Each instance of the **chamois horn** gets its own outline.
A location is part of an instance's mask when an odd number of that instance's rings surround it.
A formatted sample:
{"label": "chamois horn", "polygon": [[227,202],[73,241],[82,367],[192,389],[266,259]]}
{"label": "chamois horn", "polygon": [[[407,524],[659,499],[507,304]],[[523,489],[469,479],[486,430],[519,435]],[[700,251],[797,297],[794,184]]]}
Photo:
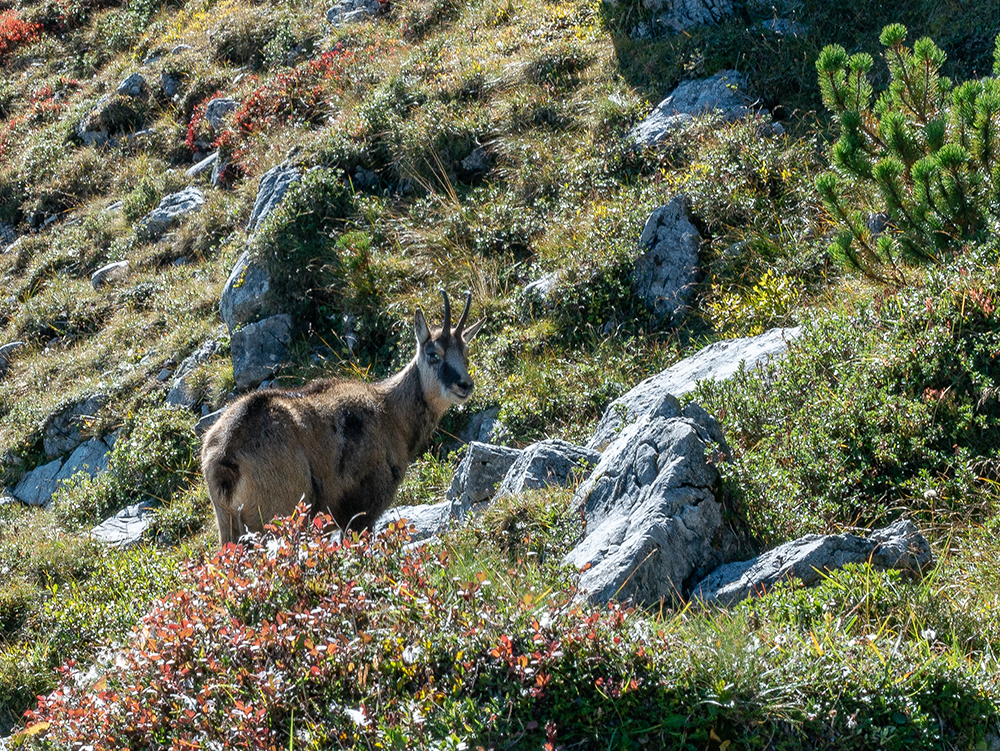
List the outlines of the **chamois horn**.
{"label": "chamois horn", "polygon": [[471,304],[471,291],[466,291],[465,296],[465,306],[460,318],[453,332],[453,335],[457,336],[461,335],[465,325]]}
{"label": "chamois horn", "polygon": [[451,333],[451,315],[449,298],[445,290],[441,288],[440,293],[444,300],[444,312],[442,328],[444,333],[447,335]]}

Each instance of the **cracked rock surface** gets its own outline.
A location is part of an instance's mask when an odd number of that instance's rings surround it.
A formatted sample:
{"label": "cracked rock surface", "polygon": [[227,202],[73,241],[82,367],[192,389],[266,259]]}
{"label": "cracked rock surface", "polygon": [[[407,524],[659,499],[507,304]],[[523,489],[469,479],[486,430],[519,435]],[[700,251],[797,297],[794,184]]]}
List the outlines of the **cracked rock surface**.
{"label": "cracked rock surface", "polygon": [[623,429],[617,439],[607,447],[589,479],[581,485],[573,499],[586,520],[586,536],[566,557],[565,561],[581,569],[580,592],[594,603],[605,603],[612,599],[647,604],[680,598],[690,582],[720,564],[724,558],[716,543],[721,535],[723,506],[715,496],[720,477],[712,459],[715,445],[726,452],[725,441],[717,421],[694,402],[682,408],[676,398],[667,393],[645,416]]}

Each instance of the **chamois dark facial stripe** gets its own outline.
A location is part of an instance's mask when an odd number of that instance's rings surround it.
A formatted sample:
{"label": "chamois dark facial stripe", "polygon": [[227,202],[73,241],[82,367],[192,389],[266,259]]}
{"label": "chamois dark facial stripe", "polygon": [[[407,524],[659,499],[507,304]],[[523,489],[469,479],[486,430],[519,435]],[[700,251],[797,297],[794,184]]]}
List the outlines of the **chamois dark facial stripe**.
{"label": "chamois dark facial stripe", "polygon": [[461,380],[461,376],[455,368],[446,362],[442,368],[441,379],[443,384],[446,388],[450,388],[455,385]]}

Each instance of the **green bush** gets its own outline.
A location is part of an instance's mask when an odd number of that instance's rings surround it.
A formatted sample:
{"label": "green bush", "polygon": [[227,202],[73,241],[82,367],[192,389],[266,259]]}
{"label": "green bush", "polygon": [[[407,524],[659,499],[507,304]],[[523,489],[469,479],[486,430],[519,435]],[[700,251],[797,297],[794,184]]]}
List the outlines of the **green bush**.
{"label": "green bush", "polygon": [[[876,98],[869,76],[875,61],[866,53],[849,54],[837,45],[825,47],[816,64],[825,105],[838,117],[842,134],[829,153],[836,172],[825,173],[817,179],[817,188],[841,231],[831,247],[831,254],[876,280],[899,275],[898,263],[937,260],[979,235],[1000,216],[1000,129],[997,124],[1000,111],[1000,79],[989,77],[955,86],[939,73],[946,56],[929,38],[918,39],[912,49],[903,44],[907,30],[900,24],[887,25],[880,36],[890,75],[889,88]],[[881,233],[865,213],[877,210],[886,211],[889,225]],[[1000,37],[995,72],[1000,77]]]}
{"label": "green bush", "polygon": [[149,499],[167,503],[176,491],[191,482],[198,466],[198,440],[193,430],[194,416],[185,411],[164,407],[147,410],[129,417],[110,455],[107,470],[93,478],[79,472],[71,482],[63,484],[53,497],[54,512],[64,524],[77,528],[101,521],[108,515],[130,504]]}
{"label": "green bush", "polygon": [[735,455],[727,471],[746,495],[748,511],[759,533],[769,541],[781,541],[807,533],[886,522],[903,510],[939,522],[986,517],[995,509],[1000,437],[1000,398],[994,385],[1000,378],[1000,367],[994,355],[1000,345],[1000,283],[996,249],[984,249],[928,274],[924,284],[814,320],[781,363],[742,373],[728,383],[701,383],[695,398],[721,420]]}

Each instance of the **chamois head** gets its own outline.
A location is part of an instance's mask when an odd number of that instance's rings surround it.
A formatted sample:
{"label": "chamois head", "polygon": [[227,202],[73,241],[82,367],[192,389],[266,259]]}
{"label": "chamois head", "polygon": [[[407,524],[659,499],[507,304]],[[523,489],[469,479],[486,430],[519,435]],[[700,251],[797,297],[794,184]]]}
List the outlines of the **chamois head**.
{"label": "chamois head", "polygon": [[415,333],[417,344],[417,361],[421,383],[425,393],[432,398],[448,403],[463,404],[470,396],[475,385],[468,371],[467,345],[476,336],[483,322],[478,322],[465,330],[465,325],[471,303],[471,292],[466,292],[465,307],[457,324],[452,329],[449,299],[445,291],[441,290],[444,301],[444,312],[442,328],[431,331],[420,308],[415,311]]}

